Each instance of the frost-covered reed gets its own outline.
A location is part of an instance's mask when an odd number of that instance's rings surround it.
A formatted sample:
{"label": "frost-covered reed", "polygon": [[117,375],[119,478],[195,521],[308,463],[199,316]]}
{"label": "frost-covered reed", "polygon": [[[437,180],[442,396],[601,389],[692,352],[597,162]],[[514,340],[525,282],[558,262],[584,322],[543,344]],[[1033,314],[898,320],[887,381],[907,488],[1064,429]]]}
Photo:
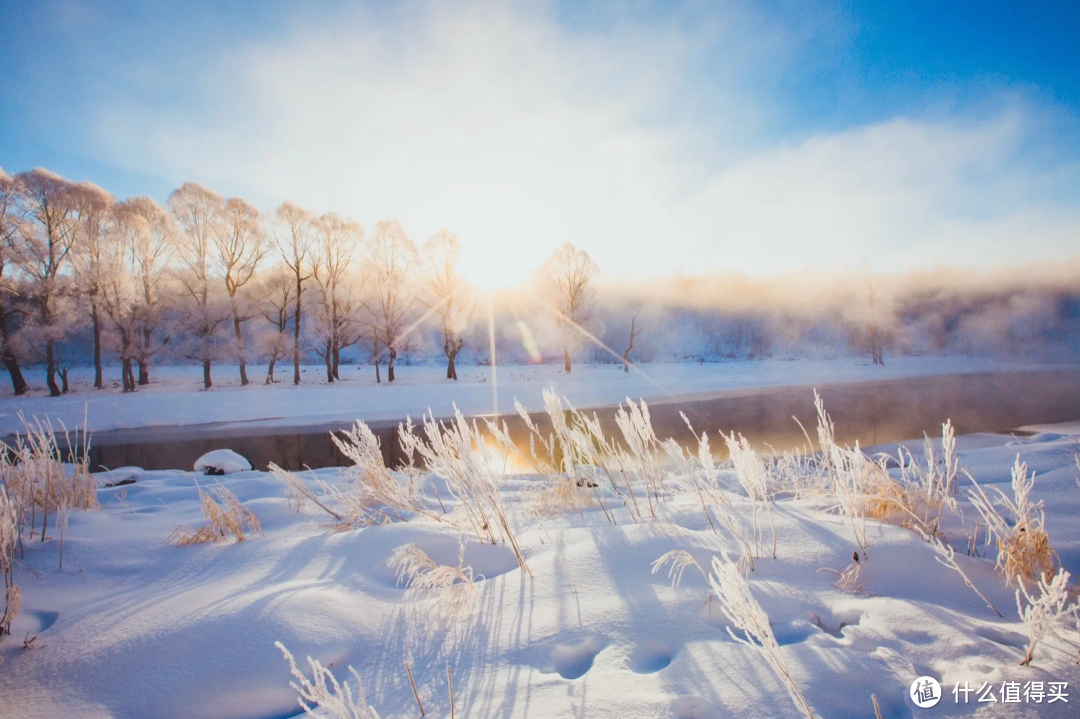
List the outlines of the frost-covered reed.
{"label": "frost-covered reed", "polygon": [[1029,634],[1029,642],[1025,651],[1025,655],[1020,664],[1025,666],[1031,663],[1036,645],[1045,639],[1053,637],[1062,640],[1066,621],[1071,620],[1074,626],[1080,627],[1080,602],[1070,600],[1073,596],[1069,586],[1071,575],[1062,567],[1052,578],[1040,577],[1036,584],[1037,592],[1029,592],[1022,582],[1016,592],[1016,601],[1019,614]]}
{"label": "frost-covered reed", "polygon": [[238,542],[245,541],[248,533],[262,533],[261,524],[256,515],[246,508],[234,494],[222,485],[218,484],[206,488],[196,485],[201,507],[208,523],[195,531],[181,524],[166,540],[166,543],[176,542],[178,546],[187,546],[200,543],[217,542],[233,537]]}
{"label": "frost-covered reed", "polygon": [[493,544],[504,541],[512,548],[521,570],[531,574],[512,528],[502,494],[502,482],[507,460],[505,453],[488,445],[476,422],[469,423],[455,406],[455,420],[445,423],[437,422],[431,414],[423,420],[423,438],[413,432],[411,423],[399,427],[399,440],[406,451],[420,457],[430,472],[445,481],[448,490],[457,504],[452,516],[460,525],[469,527],[479,539]]}
{"label": "frost-covered reed", "polygon": [[361,678],[353,667],[349,665],[348,670],[356,682],[357,689],[355,695],[348,683],[339,683],[332,673],[317,660],[308,655],[307,660],[312,672],[311,681],[300,671],[292,654],[279,640],[275,645],[283,654],[290,666],[291,672],[296,681],[290,681],[290,686],[299,693],[298,703],[307,715],[332,719],[379,719],[378,712],[368,704]]}
{"label": "frost-covered reed", "polygon": [[986,524],[990,535],[996,541],[997,549],[996,567],[1003,572],[1008,583],[1045,579],[1053,576],[1058,557],[1051,547],[1049,537],[1045,529],[1045,515],[1042,501],[1033,501],[1030,495],[1035,483],[1035,474],[1029,475],[1026,466],[1017,454],[1011,473],[1012,496],[997,488],[992,488],[996,495],[993,499],[969,474],[972,488],[968,493],[969,499]]}
{"label": "frost-covered reed", "polygon": [[739,636],[728,625],[727,632],[735,641],[758,650],[784,686],[799,711],[808,719],[814,719],[815,714],[788,669],[779,645],[772,630],[768,615],[754,597],[746,577],[736,563],[714,556],[709,582],[724,612],[743,636]]}
{"label": "frost-covered reed", "polygon": [[433,599],[432,613],[445,622],[465,618],[473,614],[479,607],[472,567],[464,565],[464,544],[459,544],[458,566],[440,565],[435,562],[422,550],[412,543],[395,548],[386,564],[396,572],[398,584],[406,584],[405,598],[410,599],[425,597]]}

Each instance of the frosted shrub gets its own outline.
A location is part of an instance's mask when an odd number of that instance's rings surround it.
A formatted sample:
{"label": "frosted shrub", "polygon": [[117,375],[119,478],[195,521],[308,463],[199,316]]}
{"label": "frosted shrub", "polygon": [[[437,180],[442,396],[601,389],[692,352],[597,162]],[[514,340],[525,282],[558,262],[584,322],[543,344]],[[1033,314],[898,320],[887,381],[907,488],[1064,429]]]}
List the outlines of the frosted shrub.
{"label": "frosted shrub", "polygon": [[996,540],[998,551],[996,565],[1004,574],[1009,585],[1017,580],[1030,581],[1053,576],[1057,558],[1051,547],[1045,527],[1045,515],[1042,502],[1033,502],[1029,496],[1035,481],[1034,474],[1028,476],[1027,467],[1017,454],[1012,471],[1012,497],[994,487],[997,496],[993,501],[969,474],[973,487],[968,497],[987,525],[989,534]]}
{"label": "frosted shrub", "polygon": [[814,719],[815,715],[787,668],[778,643],[771,629],[768,615],[753,596],[747,580],[736,564],[714,557],[712,563],[712,573],[709,577],[709,582],[725,613],[744,636],[740,637],[727,626],[727,632],[736,641],[747,646],[755,647],[763,656],[785,687],[799,711],[809,719]]}
{"label": "frosted shrub", "polygon": [[309,716],[328,716],[334,719],[379,719],[378,713],[368,704],[361,679],[358,673],[349,665],[348,670],[356,681],[357,691],[355,697],[349,685],[339,683],[330,671],[318,661],[309,656],[307,660],[312,671],[312,679],[308,680],[299,669],[293,656],[281,642],[277,641],[274,645],[281,651],[288,662],[295,681],[290,682],[290,686],[299,693],[298,703]]}
{"label": "frosted shrub", "polygon": [[[1021,666],[1027,666],[1032,660],[1034,650],[1039,641],[1050,637],[1063,639],[1060,633],[1065,627],[1065,620],[1070,619],[1077,620],[1078,603],[1069,603],[1070,595],[1068,584],[1071,577],[1069,573],[1062,568],[1049,581],[1044,577],[1040,577],[1037,583],[1038,595],[1032,595],[1022,583],[1016,591],[1017,609],[1029,635],[1029,642]],[[1024,602],[1020,601],[1023,595]]]}
{"label": "frosted shrub", "polygon": [[233,493],[223,486],[219,484],[205,489],[197,485],[201,506],[208,521],[206,526],[193,531],[185,526],[180,526],[166,539],[166,543],[176,541],[179,546],[221,541],[231,536],[238,542],[245,542],[247,533],[262,532],[261,524],[255,514],[247,509]]}
{"label": "frosted shrub", "polygon": [[397,573],[397,581],[406,585],[406,598],[411,599],[426,596],[434,599],[433,612],[445,622],[471,615],[479,606],[471,567],[464,565],[464,544],[459,544],[459,562],[457,567],[436,564],[426,553],[414,544],[410,543],[396,548],[388,561],[388,566]]}

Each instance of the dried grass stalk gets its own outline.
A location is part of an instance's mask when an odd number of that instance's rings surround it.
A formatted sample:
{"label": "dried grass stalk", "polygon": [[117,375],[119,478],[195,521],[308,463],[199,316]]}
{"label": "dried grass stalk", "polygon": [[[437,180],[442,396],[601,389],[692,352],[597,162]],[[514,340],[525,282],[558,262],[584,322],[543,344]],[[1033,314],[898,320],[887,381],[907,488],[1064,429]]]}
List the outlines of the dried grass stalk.
{"label": "dried grass stalk", "polygon": [[202,510],[208,521],[207,525],[194,531],[185,526],[180,526],[166,539],[166,543],[176,542],[178,546],[187,546],[200,543],[217,542],[233,537],[238,542],[246,541],[248,533],[262,533],[262,527],[256,515],[246,508],[234,494],[222,485],[218,484],[204,489],[197,485]]}
{"label": "dried grass stalk", "polygon": [[[1038,594],[1029,593],[1023,583],[1016,591],[1016,597],[1018,612],[1029,633],[1029,642],[1021,666],[1029,665],[1033,658],[1033,653],[1038,642],[1049,637],[1064,639],[1061,634],[1064,629],[1064,621],[1068,618],[1076,619],[1079,605],[1075,602],[1070,603],[1069,581],[1072,576],[1062,567],[1049,581],[1044,577],[1039,578],[1037,584]],[[1026,607],[1021,600],[1021,595],[1026,602]]]}
{"label": "dried grass stalk", "polygon": [[349,665],[348,670],[356,681],[357,691],[355,697],[349,684],[339,683],[332,673],[318,661],[309,656],[307,660],[312,671],[312,680],[308,680],[299,669],[293,656],[281,642],[277,641],[275,645],[283,654],[290,666],[291,672],[296,681],[290,681],[290,686],[300,694],[297,701],[307,715],[318,717],[330,717],[334,719],[379,719],[378,713],[367,702],[362,680],[353,667]]}
{"label": "dried grass stalk", "polygon": [[757,648],[785,687],[798,710],[808,719],[814,719],[815,715],[787,668],[779,645],[771,628],[768,615],[752,595],[748,581],[735,563],[714,557],[709,582],[725,613],[744,636],[740,637],[728,626],[727,630],[730,636],[739,643]]}
{"label": "dried grass stalk", "polygon": [[457,567],[436,564],[426,553],[414,544],[410,543],[396,548],[388,561],[388,566],[396,572],[398,584],[406,584],[405,598],[413,599],[425,596],[435,599],[431,609],[444,622],[468,617],[479,608],[472,569],[464,564],[464,544],[459,545],[459,563]]}
{"label": "dried grass stalk", "polygon": [[998,550],[996,565],[1004,574],[1008,583],[1048,579],[1054,576],[1058,558],[1051,546],[1045,527],[1045,515],[1042,502],[1032,502],[1030,494],[1035,482],[1034,474],[1028,476],[1027,467],[1017,454],[1012,471],[1012,497],[999,489],[993,488],[997,495],[993,500],[969,474],[972,487],[968,494],[970,500],[985,522],[989,533],[996,541]]}

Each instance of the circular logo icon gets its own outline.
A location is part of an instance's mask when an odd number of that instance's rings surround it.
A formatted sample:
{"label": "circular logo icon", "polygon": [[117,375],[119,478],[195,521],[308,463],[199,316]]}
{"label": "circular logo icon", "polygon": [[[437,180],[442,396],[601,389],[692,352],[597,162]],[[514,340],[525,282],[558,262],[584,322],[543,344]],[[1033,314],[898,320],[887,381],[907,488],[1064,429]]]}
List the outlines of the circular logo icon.
{"label": "circular logo icon", "polygon": [[910,686],[909,694],[913,702],[921,708],[930,708],[935,706],[941,700],[941,689],[938,681],[931,677],[927,676],[923,676],[916,679]]}

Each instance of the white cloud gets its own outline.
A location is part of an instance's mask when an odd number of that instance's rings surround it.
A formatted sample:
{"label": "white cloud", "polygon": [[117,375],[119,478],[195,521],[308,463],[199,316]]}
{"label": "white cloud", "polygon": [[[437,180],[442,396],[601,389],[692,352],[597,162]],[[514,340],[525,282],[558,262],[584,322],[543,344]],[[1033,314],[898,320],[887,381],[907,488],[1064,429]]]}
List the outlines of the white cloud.
{"label": "white cloud", "polygon": [[[444,225],[461,235],[468,269],[482,278],[522,275],[565,240],[590,250],[609,274],[643,276],[681,271],[695,273],[730,265],[757,272],[815,264],[986,262],[1012,258],[1019,230],[1034,256],[1069,250],[1080,226],[1080,212],[1041,203],[1039,189],[1055,178],[1076,182],[1075,167],[1031,168],[1019,161],[1029,120],[1019,104],[987,119],[898,120],[766,148],[746,125],[769,110],[749,93],[753,37],[733,43],[728,65],[744,75],[710,81],[687,71],[701,38],[670,25],[658,30],[623,21],[605,35],[562,27],[544,3],[416,3],[379,15],[354,11],[300,21],[287,38],[239,48],[219,58],[211,75],[190,80],[206,89],[203,103],[180,110],[141,106],[135,97],[116,97],[99,110],[97,126],[106,152],[133,168],[162,175],[174,182],[195,178],[225,193],[245,195],[269,209],[285,198],[319,209],[348,213],[367,223],[397,216],[418,243]],[[705,120],[679,107],[703,102],[729,110]],[[775,28],[761,42],[777,47]]]}

